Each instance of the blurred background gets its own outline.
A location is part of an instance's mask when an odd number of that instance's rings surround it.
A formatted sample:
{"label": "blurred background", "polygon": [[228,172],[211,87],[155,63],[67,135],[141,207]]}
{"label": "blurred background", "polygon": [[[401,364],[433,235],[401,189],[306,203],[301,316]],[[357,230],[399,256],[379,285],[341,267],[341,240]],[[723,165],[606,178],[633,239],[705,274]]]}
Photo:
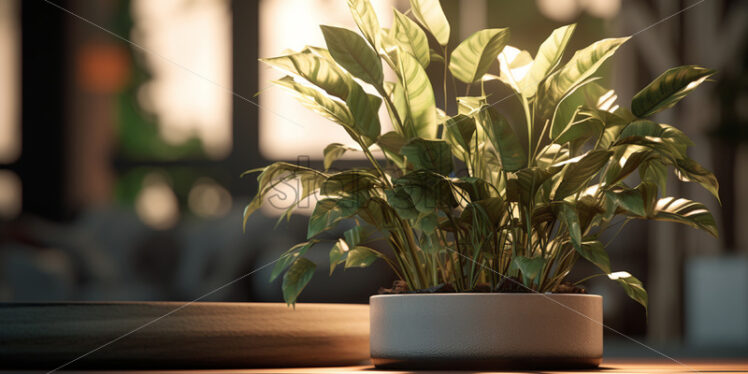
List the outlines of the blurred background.
{"label": "blurred background", "polygon": [[[305,238],[306,218],[302,213],[275,227],[279,209],[268,208],[251,218],[244,234],[241,227],[242,210],[257,188],[253,177],[240,178],[240,173],[278,159],[320,168],[325,144],[346,141],[344,132],[308,111],[268,82],[280,76],[256,60],[308,45],[324,45],[318,24],[354,27],[344,0],[65,0],[0,0],[0,301],[121,300],[192,300],[275,259],[286,249]],[[451,47],[480,28],[511,27],[511,44],[534,53],[553,28],[576,21],[579,25],[569,48],[573,51],[604,37],[635,35],[602,70],[607,80],[625,106],[640,88],[671,66],[696,64],[719,70],[713,81],[702,86],[675,108],[660,114],[657,120],[682,128],[696,142],[690,156],[715,172],[720,182],[721,206],[704,190],[672,180],[667,192],[707,203],[720,225],[720,239],[671,223],[631,222],[609,248],[614,271],[627,270],[643,281],[651,296],[648,315],[613,283],[602,279],[588,282],[588,291],[604,295],[606,324],[619,332],[644,341],[673,356],[748,356],[748,196],[748,8],[748,2],[723,0],[534,0],[441,0],[452,27]],[[364,302],[381,287],[390,285],[394,275],[381,263],[368,270],[347,270],[327,276],[327,250],[321,245],[311,256],[320,264],[318,274],[299,299],[303,302]],[[268,282],[270,267],[205,298],[216,301],[281,301],[279,281]],[[609,356],[654,357],[654,353],[607,330],[605,353]],[[408,10],[407,0],[372,0],[384,27],[391,23],[391,7]],[[283,208],[295,202],[295,189],[276,194],[272,207]],[[508,99],[498,107],[511,118],[519,108]],[[572,278],[588,275],[594,270],[581,262]],[[438,81],[442,66],[433,64],[428,72]],[[351,157],[337,164],[344,167],[363,163]]]}

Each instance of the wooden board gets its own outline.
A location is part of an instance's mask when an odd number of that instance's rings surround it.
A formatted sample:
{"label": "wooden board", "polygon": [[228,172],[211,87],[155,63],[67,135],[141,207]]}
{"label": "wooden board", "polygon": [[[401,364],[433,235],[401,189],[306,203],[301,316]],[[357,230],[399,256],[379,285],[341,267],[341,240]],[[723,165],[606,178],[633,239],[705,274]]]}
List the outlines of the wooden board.
{"label": "wooden board", "polygon": [[123,303],[0,303],[0,368],[53,369],[75,359],[68,368],[122,369],[127,368],[170,369],[318,366],[351,365],[366,362],[369,357],[369,305],[317,304],[297,304],[295,310],[280,303],[194,303],[187,305],[177,302],[127,302]]}
{"label": "wooden board", "polygon": [[[564,371],[560,372],[550,371],[542,371],[543,374],[604,373],[630,373],[634,374],[645,373],[686,373],[694,371],[705,373],[748,373],[748,361],[744,360],[721,361],[703,360],[689,360],[681,361],[686,367],[663,359],[655,361],[651,360],[640,361],[634,360],[624,360],[604,361],[603,365],[597,370],[579,371]],[[79,373],[84,374],[104,373],[111,374],[149,374],[153,373],[184,374],[274,374],[278,373],[299,374],[357,374],[362,373],[399,374],[415,373],[413,372],[389,371],[376,371],[370,366],[356,366],[354,367],[338,367],[255,369],[235,370],[192,370],[170,371],[85,371]],[[515,372],[480,372],[484,374],[519,373]],[[418,371],[417,373],[427,374],[432,373],[445,373],[432,371]],[[28,371],[29,374],[36,374],[37,372]],[[68,374],[74,371],[63,371]]]}
{"label": "wooden board", "polygon": [[[637,374],[642,373],[652,374],[687,373],[691,372],[710,373],[748,373],[748,360],[723,360],[719,361],[711,360],[680,360],[685,366],[664,359],[660,360],[605,360],[598,370],[572,371],[545,371],[481,372],[482,374],[523,373],[564,374],[585,373],[626,373]],[[111,374],[153,374],[157,373],[180,374],[275,374],[279,373],[296,374],[358,374],[362,373],[399,374],[420,373],[427,374],[445,373],[445,371],[382,371],[376,370],[371,366],[354,366],[351,367],[288,368],[231,370],[193,370],[171,371],[115,371],[97,372],[85,371],[80,374],[106,373]]]}

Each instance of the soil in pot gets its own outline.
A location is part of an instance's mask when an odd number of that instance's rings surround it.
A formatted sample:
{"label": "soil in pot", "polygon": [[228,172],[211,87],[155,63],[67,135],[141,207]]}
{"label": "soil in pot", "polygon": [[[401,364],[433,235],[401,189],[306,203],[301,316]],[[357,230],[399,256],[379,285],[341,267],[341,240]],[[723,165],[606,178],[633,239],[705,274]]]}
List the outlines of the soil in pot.
{"label": "soil in pot", "polygon": [[[385,288],[383,287],[378,290],[378,294],[382,295],[395,294],[421,294],[444,293],[456,293],[458,292],[452,284],[447,283],[420,290],[410,290],[405,281],[399,280],[394,280],[392,288]],[[504,282],[494,289],[487,283],[479,283],[472,291],[458,291],[461,293],[537,293],[526,289],[519,280],[512,279],[512,281]],[[585,288],[575,285],[570,282],[563,282],[553,289],[552,293],[564,293],[585,294],[587,293]]]}

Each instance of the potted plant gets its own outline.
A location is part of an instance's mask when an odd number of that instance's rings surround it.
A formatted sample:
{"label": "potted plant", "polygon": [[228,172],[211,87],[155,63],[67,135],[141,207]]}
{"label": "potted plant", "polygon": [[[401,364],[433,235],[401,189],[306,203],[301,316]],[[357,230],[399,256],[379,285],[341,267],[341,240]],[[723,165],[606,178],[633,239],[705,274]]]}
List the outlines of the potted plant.
{"label": "potted plant", "polygon": [[[565,279],[578,259],[596,264],[600,273],[619,283],[628,295],[646,308],[648,296],[641,282],[626,272],[613,272],[600,235],[617,224],[613,220],[654,219],[683,223],[717,235],[714,219],[702,203],[666,195],[666,172],[672,168],[681,180],[699,183],[718,197],[716,177],[686,155],[690,139],[674,126],[654,122],[648,117],[675,104],[715,72],[694,65],[669,69],[634,96],[629,110],[616,104],[616,93],[601,86],[594,74],[628,38],[604,39],[580,50],[562,63],[565,46],[574,32],[575,24],[556,29],[541,45],[535,57],[511,46],[508,28],[478,31],[449,51],[450,27],[437,0],[410,0],[410,16],[394,10],[394,22],[389,28],[381,27],[368,0],[347,1],[360,33],[332,26],[320,26],[328,48],[313,47],[260,61],[287,73],[274,83],[289,90],[305,105],[343,128],[358,145],[356,149],[333,143],[324,148],[324,171],[278,161],[258,171],[259,191],[245,210],[245,222],[279,183],[299,179],[303,188],[299,197],[321,194],[308,223],[308,241],[290,248],[277,262],[272,277],[283,274],[283,296],[292,305],[317,268],[304,254],[321,240],[317,236],[345,220],[357,222],[330,250],[330,273],[341,263],[345,268],[366,267],[379,258],[387,262],[401,281],[390,294],[371,296],[371,355],[377,367],[481,366],[598,366],[602,355],[602,297],[572,292],[578,289]],[[329,171],[331,164],[345,152],[363,152],[371,167]],[[525,117],[511,124],[492,104],[505,99],[515,100]],[[443,66],[443,87],[433,85],[424,69],[431,64]],[[496,80],[512,89],[512,98],[497,97],[485,88]],[[384,104],[395,129],[383,134],[377,112]],[[371,249],[363,243],[378,237],[389,242],[392,254]],[[434,89],[441,89],[445,105],[437,107]],[[466,95],[455,97],[454,86],[464,84]],[[456,100],[457,112],[448,112],[448,100]],[[385,81],[383,71],[391,70],[397,79]],[[489,73],[498,59],[499,75]]]}

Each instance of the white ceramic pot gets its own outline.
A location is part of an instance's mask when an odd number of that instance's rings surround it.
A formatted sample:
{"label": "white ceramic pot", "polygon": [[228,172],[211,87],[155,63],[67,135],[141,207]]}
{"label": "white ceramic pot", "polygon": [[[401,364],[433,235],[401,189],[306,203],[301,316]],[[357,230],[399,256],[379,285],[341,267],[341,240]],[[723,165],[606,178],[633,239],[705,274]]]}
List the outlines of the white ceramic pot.
{"label": "white ceramic pot", "polygon": [[602,359],[602,297],[597,295],[574,294],[486,293],[454,293],[450,294],[417,294],[379,295],[370,297],[370,346],[372,359],[377,368],[400,369],[428,369],[569,368],[590,368],[598,366]]}

